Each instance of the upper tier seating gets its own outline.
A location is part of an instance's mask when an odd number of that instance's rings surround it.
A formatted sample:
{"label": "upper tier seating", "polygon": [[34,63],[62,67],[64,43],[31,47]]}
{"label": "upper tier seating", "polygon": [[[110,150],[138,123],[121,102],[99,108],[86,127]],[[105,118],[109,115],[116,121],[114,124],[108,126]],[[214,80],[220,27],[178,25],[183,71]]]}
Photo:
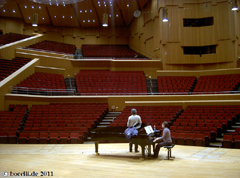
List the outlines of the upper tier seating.
{"label": "upper tier seating", "polygon": [[237,89],[240,84],[240,74],[234,74],[230,75],[218,75],[206,76],[202,76],[200,77],[194,90],[194,92],[199,92],[216,93],[225,93],[222,91],[233,91],[237,90]]}
{"label": "upper tier seating", "polygon": [[137,110],[137,115],[140,115],[141,119],[143,123],[152,125],[153,129],[155,124],[156,128],[157,129],[161,129],[161,126],[162,122],[166,121],[170,123],[183,111],[182,108],[182,106],[126,106],[126,107],[118,117],[113,120],[115,121],[111,123],[110,126],[126,126],[127,124],[128,118],[131,114],[131,109],[134,108]]}
{"label": "upper tier seating", "polygon": [[75,78],[76,78],[77,92],[83,95],[95,94],[96,93],[103,95],[120,94],[136,94],[147,93],[146,80],[143,72],[133,71],[114,71],[94,70],[82,70],[77,74]]}
{"label": "upper tier seating", "polygon": [[82,45],[82,50],[84,58],[105,58],[103,57],[112,58],[147,58],[143,56],[130,49],[128,45]]}
{"label": "upper tier seating", "polygon": [[31,48],[36,49],[48,51],[60,53],[70,54],[74,54],[76,49],[76,46],[74,45],[62,43],[50,41],[43,41],[29,46],[26,48]]}
{"label": "upper tier seating", "polygon": [[182,92],[179,94],[187,94],[187,92],[189,92],[193,91],[193,89],[196,83],[196,77],[180,76],[159,76],[157,77],[158,83],[158,90],[159,94],[162,94],[166,92]]}
{"label": "upper tier seating", "polygon": [[20,68],[26,64],[30,61],[31,61],[31,59],[19,58],[15,58],[12,60],[6,60],[0,59],[0,81],[1,81],[7,77]]}
{"label": "upper tier seating", "polygon": [[24,106],[19,105],[13,106],[15,105],[11,106],[11,111],[0,111],[0,143],[17,143],[17,133],[21,128],[22,122],[23,124],[23,119],[25,115],[27,110],[27,106],[23,105]]}
{"label": "upper tier seating", "polygon": [[31,36],[25,35],[12,33],[8,33],[4,35],[1,35],[0,38],[0,46],[3,45],[17,41],[30,37]]}
{"label": "upper tier seating", "polygon": [[[66,87],[64,82],[64,78],[63,76],[58,74],[40,73],[37,73],[39,72],[33,74],[27,78],[19,84],[17,84],[17,89],[19,90],[23,89],[18,87],[25,87],[30,91],[43,91],[41,92],[47,91],[51,91],[52,89],[56,91],[62,92],[66,91]],[[41,89],[42,90],[37,90],[37,88]]]}
{"label": "upper tier seating", "polygon": [[83,140],[87,137],[91,130],[91,129],[95,128],[97,124],[101,121],[108,111],[108,103],[57,103],[53,103],[49,105],[33,105],[30,111],[22,133],[20,133],[19,139],[19,143],[63,143],[83,143]]}

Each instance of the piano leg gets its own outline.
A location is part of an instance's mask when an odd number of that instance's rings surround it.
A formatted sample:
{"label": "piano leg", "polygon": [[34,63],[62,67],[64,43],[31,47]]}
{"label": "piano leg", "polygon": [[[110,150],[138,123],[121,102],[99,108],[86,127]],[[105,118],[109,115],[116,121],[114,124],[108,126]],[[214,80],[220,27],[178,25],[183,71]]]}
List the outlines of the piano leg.
{"label": "piano leg", "polygon": [[98,150],[98,146],[99,142],[97,140],[95,143],[95,152],[98,157],[99,155]]}
{"label": "piano leg", "polygon": [[151,157],[151,145],[148,145],[148,157]]}
{"label": "piano leg", "polygon": [[142,162],[145,158],[145,145],[141,145],[142,151],[142,157],[140,159]]}

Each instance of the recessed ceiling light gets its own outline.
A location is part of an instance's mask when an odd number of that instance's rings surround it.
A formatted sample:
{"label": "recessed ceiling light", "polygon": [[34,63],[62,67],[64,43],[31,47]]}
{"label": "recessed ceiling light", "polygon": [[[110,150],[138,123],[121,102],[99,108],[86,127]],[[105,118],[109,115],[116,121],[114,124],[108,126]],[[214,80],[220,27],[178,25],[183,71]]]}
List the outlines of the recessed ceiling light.
{"label": "recessed ceiling light", "polygon": [[69,17],[72,18],[72,16]]}
{"label": "recessed ceiling light", "polygon": [[90,22],[90,20],[87,21]]}
{"label": "recessed ceiling light", "polygon": [[85,23],[85,20],[82,21]]}
{"label": "recessed ceiling light", "polygon": [[92,21],[95,22],[95,20]]}
{"label": "recessed ceiling light", "polygon": [[32,6],[32,9],[34,9],[34,6]]}
{"label": "recessed ceiling light", "polygon": [[6,12],[4,8],[3,11],[4,12]]}
{"label": "recessed ceiling light", "polygon": [[85,13],[87,13],[87,10],[85,10]]}
{"label": "recessed ceiling light", "polygon": [[129,4],[127,4],[127,7],[129,7]]}
{"label": "recessed ceiling light", "polygon": [[112,6],[112,4],[109,5]]}
{"label": "recessed ceiling light", "polygon": [[51,1],[49,4],[50,5],[52,5]]}
{"label": "recessed ceiling light", "polygon": [[44,20],[44,17],[41,18]]}
{"label": "recessed ceiling light", "polygon": [[116,14],[116,17],[118,17],[118,14]]}
{"label": "recessed ceiling light", "polygon": [[65,18],[63,15],[62,18]]}
{"label": "recessed ceiling light", "polygon": [[58,3],[56,3],[56,6],[58,6]]}
{"label": "recessed ceiling light", "polygon": [[98,4],[100,4],[100,1],[98,1]]}
{"label": "recessed ceiling light", "polygon": [[56,18],[56,16],[53,17]]}
{"label": "recessed ceiling light", "polygon": [[92,12],[91,8],[90,11],[91,12]]}
{"label": "recessed ceiling light", "polygon": [[111,17],[111,14],[108,16]]}
{"label": "recessed ceiling light", "polygon": [[39,9],[41,9],[41,6],[39,6]]}
{"label": "recessed ceiling light", "polygon": [[107,4],[103,5],[106,6],[106,5]]}
{"label": "recessed ceiling light", "polygon": [[104,3],[105,5],[105,0]]}
{"label": "recessed ceiling light", "polygon": [[80,13],[82,13],[82,10],[80,10]]}
{"label": "recessed ceiling light", "polygon": [[101,6],[100,3],[99,6]]}
{"label": "recessed ceiling light", "polygon": [[14,13],[15,13],[15,10],[11,11]]}
{"label": "recessed ceiling light", "polygon": [[25,8],[27,8],[26,4],[24,7]]}
{"label": "recessed ceiling light", "polygon": [[62,5],[65,7],[65,4]]}
{"label": "recessed ceiling light", "polygon": [[28,19],[31,19],[29,16]]}

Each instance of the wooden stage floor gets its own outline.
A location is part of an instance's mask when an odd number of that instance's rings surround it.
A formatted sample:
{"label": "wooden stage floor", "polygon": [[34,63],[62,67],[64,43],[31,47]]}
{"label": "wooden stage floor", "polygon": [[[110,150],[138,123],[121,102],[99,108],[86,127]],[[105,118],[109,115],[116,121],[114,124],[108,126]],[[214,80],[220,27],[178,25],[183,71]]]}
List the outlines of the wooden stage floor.
{"label": "wooden stage floor", "polygon": [[173,161],[169,160],[163,160],[167,154],[166,149],[161,149],[158,159],[152,159],[148,158],[143,161],[140,161],[141,153],[128,153],[128,144],[99,144],[99,150],[100,156],[95,156],[94,144],[61,144],[50,144],[46,145],[32,144],[34,145],[27,144],[23,145],[19,144],[12,145],[8,144],[0,144],[0,177],[3,177],[3,171],[21,172],[26,171],[30,172],[34,171],[38,172],[43,171],[53,171],[53,177],[72,178],[92,178],[96,177],[113,178],[122,178],[135,177],[139,178],[172,177],[177,178],[181,177],[188,178],[224,177],[229,178],[229,177],[238,178],[240,177],[240,149],[234,149],[212,148],[185,146],[175,146],[171,153],[176,157]]}

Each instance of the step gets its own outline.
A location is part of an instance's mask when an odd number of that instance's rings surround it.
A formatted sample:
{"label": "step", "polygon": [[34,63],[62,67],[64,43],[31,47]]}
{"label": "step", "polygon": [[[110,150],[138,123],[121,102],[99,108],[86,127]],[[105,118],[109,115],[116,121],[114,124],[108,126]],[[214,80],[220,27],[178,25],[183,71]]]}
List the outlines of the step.
{"label": "step", "polygon": [[224,138],[216,138],[216,141],[221,142],[223,139]]}
{"label": "step", "polygon": [[227,132],[235,132],[235,129],[227,129]]}
{"label": "step", "polygon": [[104,119],[113,119],[117,117],[118,116],[108,116],[104,117]]}
{"label": "step", "polygon": [[210,143],[210,147],[216,147],[221,148],[222,147],[222,143],[221,142],[218,142],[214,143]]}
{"label": "step", "polygon": [[240,125],[240,122],[236,122],[236,125]]}
{"label": "step", "polygon": [[103,128],[108,127],[108,125],[98,125],[97,128]]}
{"label": "step", "polygon": [[113,122],[115,120],[113,119],[102,119],[102,122]]}
{"label": "step", "polygon": [[100,122],[99,125],[110,125],[111,122]]}
{"label": "step", "polygon": [[121,114],[121,112],[108,112],[108,114]]}
{"label": "step", "polygon": [[232,128],[240,128],[240,126],[234,125],[233,124]]}

